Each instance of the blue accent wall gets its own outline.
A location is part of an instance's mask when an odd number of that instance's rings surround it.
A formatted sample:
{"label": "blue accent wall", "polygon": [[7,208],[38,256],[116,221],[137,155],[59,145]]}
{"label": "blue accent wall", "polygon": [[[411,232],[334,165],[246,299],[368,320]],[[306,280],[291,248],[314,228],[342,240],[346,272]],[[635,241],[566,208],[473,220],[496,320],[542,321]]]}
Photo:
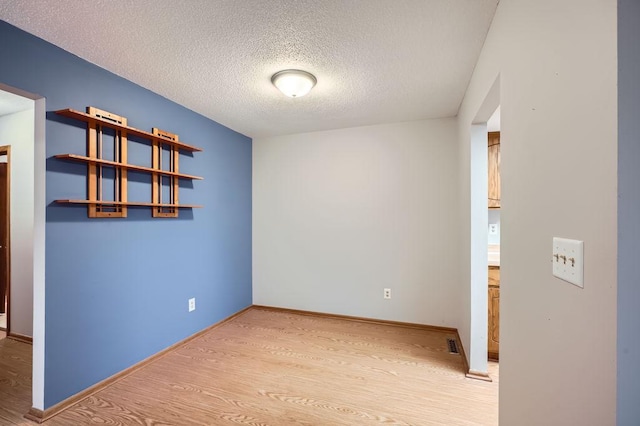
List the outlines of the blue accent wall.
{"label": "blue accent wall", "polygon": [[[46,137],[47,161],[45,402],[47,408],[92,385],[221,320],[251,304],[251,171],[252,140],[246,137],[10,25],[0,20],[0,83],[46,97]],[[86,153],[86,127],[85,123],[59,117],[51,111],[68,108],[84,111],[87,106],[93,106],[127,117],[130,126],[149,131],[153,126],[178,134],[181,141],[204,148],[204,152],[181,155],[180,170],[186,173],[203,176],[204,181],[181,181],[180,202],[205,205],[203,209],[181,210],[179,219],[152,219],[150,208],[130,208],[127,219],[88,219],[86,207],[62,206],[54,203],[55,199],[86,198],[86,166],[50,158],[57,153]],[[129,171],[129,200],[150,201],[150,176]],[[150,152],[145,145],[130,144],[129,163],[150,164]],[[197,310],[188,314],[188,300],[191,296],[197,299]]]}

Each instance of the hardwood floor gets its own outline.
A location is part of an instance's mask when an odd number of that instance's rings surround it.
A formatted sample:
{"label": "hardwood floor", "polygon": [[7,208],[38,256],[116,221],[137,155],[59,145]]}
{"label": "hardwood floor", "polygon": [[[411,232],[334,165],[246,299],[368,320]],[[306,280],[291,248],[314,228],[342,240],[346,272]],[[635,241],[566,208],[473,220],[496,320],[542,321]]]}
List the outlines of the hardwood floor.
{"label": "hardwood floor", "polygon": [[34,424],[24,419],[23,416],[31,407],[32,360],[32,346],[26,343],[21,342],[14,340],[5,338],[0,341],[0,425],[11,425]]}
{"label": "hardwood floor", "polygon": [[[448,353],[446,338],[456,336],[449,333],[406,327],[318,317],[254,308],[168,354],[79,403],[46,422],[47,426],[78,425],[98,423],[117,425],[365,425],[381,423],[399,425],[496,425],[498,421],[498,384],[464,378],[461,356]],[[491,364],[491,375],[497,379],[497,364]]]}

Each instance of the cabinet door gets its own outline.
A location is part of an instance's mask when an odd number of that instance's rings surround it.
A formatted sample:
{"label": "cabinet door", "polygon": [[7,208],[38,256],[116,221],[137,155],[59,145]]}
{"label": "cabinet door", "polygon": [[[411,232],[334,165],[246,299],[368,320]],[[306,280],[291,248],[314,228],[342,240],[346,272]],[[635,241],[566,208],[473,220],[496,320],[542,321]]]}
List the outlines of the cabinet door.
{"label": "cabinet door", "polygon": [[497,266],[489,266],[488,271],[488,285],[491,287],[499,287],[500,285],[500,268]]}
{"label": "cabinet door", "polygon": [[488,294],[489,315],[488,318],[488,357],[491,359],[499,359],[499,311],[500,289],[499,287],[489,287]]}
{"label": "cabinet door", "polygon": [[500,179],[500,132],[489,132],[488,135],[488,208],[500,208],[500,203],[501,184]]}

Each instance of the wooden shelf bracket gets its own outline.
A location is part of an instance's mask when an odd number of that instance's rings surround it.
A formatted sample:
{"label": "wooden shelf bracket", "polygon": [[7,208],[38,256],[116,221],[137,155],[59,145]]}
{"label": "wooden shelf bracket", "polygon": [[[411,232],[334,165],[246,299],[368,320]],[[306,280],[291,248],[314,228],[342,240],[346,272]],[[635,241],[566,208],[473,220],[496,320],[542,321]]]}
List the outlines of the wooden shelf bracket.
{"label": "wooden shelf bracket", "polygon": [[[168,179],[169,204],[179,204],[178,198],[179,186],[178,178],[174,175],[164,176],[155,173],[152,178],[152,203],[163,203],[163,197],[164,181]],[[159,139],[152,140],[152,167],[157,170],[162,170],[163,160],[163,153],[166,147],[168,151],[169,159],[169,171],[173,173],[179,173],[179,155],[178,148],[174,145],[165,144]],[[172,207],[152,207],[152,217],[178,217],[178,208]],[[175,142],[179,141],[178,135],[155,128],[153,128],[152,133],[168,141]]]}
{"label": "wooden shelf bracket", "polygon": [[[112,194],[108,201],[127,202],[127,170],[122,168],[108,166],[96,163],[88,163],[88,200],[105,202],[105,187],[108,182],[112,183]],[[108,138],[102,125],[94,121],[88,123],[88,157],[94,159],[103,159]],[[127,217],[127,206],[120,204],[88,204],[88,217],[93,218],[116,217],[123,218]],[[118,163],[127,164],[127,134],[125,130],[113,130],[113,160]],[[88,107],[87,111],[89,115],[111,121],[119,125],[127,126],[127,118],[92,107]],[[113,176],[112,180],[106,177],[107,172],[112,172]]]}

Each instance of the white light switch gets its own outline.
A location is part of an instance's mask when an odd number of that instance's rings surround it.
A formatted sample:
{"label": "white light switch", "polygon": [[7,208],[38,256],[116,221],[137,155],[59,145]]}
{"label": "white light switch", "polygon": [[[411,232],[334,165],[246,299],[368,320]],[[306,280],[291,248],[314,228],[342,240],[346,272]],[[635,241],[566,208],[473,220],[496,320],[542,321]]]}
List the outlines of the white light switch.
{"label": "white light switch", "polygon": [[583,269],[583,241],[553,237],[553,248],[552,267],[553,275],[559,278],[582,288],[584,288]]}

